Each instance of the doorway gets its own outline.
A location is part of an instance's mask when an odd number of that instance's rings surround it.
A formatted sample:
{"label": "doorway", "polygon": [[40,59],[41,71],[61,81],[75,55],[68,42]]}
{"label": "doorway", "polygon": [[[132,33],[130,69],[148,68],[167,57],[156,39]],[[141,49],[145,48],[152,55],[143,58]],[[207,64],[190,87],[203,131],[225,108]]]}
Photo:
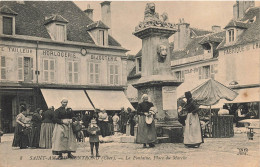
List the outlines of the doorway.
{"label": "doorway", "polygon": [[1,106],[2,104],[1,113],[1,120],[2,126],[1,126],[4,133],[9,133],[13,132],[12,123],[12,101],[14,97],[12,96],[3,96],[1,99]]}

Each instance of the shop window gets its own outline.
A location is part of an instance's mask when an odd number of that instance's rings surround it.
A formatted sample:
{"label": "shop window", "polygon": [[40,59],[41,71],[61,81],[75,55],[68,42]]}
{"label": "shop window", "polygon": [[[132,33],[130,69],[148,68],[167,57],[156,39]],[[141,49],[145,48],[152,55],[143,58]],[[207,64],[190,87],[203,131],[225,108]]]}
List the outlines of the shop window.
{"label": "shop window", "polygon": [[13,35],[13,19],[14,18],[10,17],[3,16],[3,34],[9,35]]}
{"label": "shop window", "polygon": [[119,76],[118,65],[109,65],[109,84],[114,85],[118,85],[119,83]]}
{"label": "shop window", "polygon": [[69,61],[68,64],[68,75],[69,73],[68,82],[71,83],[75,83],[75,84],[79,82],[79,62],[77,62]]}
{"label": "shop window", "polygon": [[229,31],[228,29],[228,42],[233,42],[235,39],[234,33],[234,29],[230,29]]}
{"label": "shop window", "polygon": [[2,80],[7,79],[6,74],[6,60],[5,56],[1,56],[1,78]]}
{"label": "shop window", "polygon": [[96,83],[96,84],[100,83],[100,65],[101,64],[97,63],[90,62],[89,65],[89,82],[92,84]]}
{"label": "shop window", "polygon": [[43,81],[46,82],[51,82],[51,83],[55,82],[55,60],[49,59],[44,59],[43,62]]}

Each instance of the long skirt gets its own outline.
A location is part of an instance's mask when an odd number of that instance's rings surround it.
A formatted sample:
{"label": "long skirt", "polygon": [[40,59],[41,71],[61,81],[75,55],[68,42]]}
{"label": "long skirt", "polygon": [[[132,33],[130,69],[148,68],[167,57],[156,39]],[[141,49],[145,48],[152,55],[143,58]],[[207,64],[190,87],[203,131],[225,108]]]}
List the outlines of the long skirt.
{"label": "long skirt", "polygon": [[102,137],[109,136],[110,134],[109,133],[108,122],[103,121],[99,121],[100,130]]}
{"label": "long skirt", "polygon": [[146,124],[145,117],[146,116],[139,116],[137,132],[136,142],[139,143],[143,144],[150,143],[154,143],[156,141],[157,137],[155,125],[155,123],[153,120],[152,124]]}
{"label": "long skirt", "polygon": [[32,132],[30,138],[31,138],[30,141],[29,147],[30,145],[30,147],[34,147],[39,148],[39,144],[40,136],[41,126],[40,125],[38,126],[32,127]]}
{"label": "long skirt", "polygon": [[72,130],[72,126],[70,125],[66,126],[68,125],[61,124],[63,125],[57,124],[56,123],[54,129],[53,133],[52,144],[52,149],[53,155],[59,155],[63,153],[77,152],[76,151],[76,138]]}
{"label": "long skirt", "polygon": [[41,127],[40,136],[39,147],[48,149],[52,148],[52,141],[54,126],[56,126],[52,123],[42,123]]}
{"label": "long skirt", "polygon": [[21,125],[17,123],[17,126],[15,128],[14,137],[12,145],[12,147],[20,147],[21,149],[26,148],[29,146],[28,130],[25,130],[25,128],[21,126]]}
{"label": "long skirt", "polygon": [[185,123],[186,124],[184,130],[184,144],[188,146],[199,145],[199,144],[203,143],[202,132],[202,131],[198,115],[196,112],[196,114],[188,113]]}
{"label": "long skirt", "polygon": [[119,131],[119,127],[118,123],[113,123],[114,131],[114,132],[118,132]]}

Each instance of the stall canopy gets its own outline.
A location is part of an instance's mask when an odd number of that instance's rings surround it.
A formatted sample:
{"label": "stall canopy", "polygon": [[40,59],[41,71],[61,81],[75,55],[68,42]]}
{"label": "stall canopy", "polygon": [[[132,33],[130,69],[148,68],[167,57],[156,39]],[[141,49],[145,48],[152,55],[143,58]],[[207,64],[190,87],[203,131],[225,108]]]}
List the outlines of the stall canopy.
{"label": "stall canopy", "polygon": [[73,111],[74,110],[94,110],[93,106],[92,106],[87,97],[84,91],[85,90],[76,90],[58,89],[41,89],[41,91],[48,106],[49,107],[54,106],[55,109],[59,108],[61,105],[61,100],[65,98],[68,99],[68,107],[71,107]]}
{"label": "stall canopy", "polygon": [[129,107],[132,109],[133,109],[132,105],[126,97],[123,91],[102,90],[101,90],[86,90],[86,92],[88,95],[95,108],[103,108],[107,110],[120,110],[123,106],[125,109]]}
{"label": "stall canopy", "polygon": [[225,99],[229,101],[231,101],[235,99],[237,97],[238,93],[237,93],[231,89],[212,79],[210,79],[195,88],[191,90],[192,96],[200,105],[210,106],[218,103],[220,99]]}
{"label": "stall canopy", "polygon": [[226,103],[240,103],[255,102],[260,102],[260,88],[258,87],[256,88],[252,88],[240,89],[237,91],[239,94],[233,101],[229,102]]}

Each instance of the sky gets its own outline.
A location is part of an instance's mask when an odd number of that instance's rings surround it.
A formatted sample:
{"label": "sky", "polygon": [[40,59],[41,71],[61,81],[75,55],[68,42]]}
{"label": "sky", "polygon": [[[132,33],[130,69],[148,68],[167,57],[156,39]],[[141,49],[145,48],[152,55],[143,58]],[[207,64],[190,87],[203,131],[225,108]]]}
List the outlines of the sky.
{"label": "sky", "polygon": [[[190,27],[208,30],[211,30],[212,25],[218,25],[224,28],[227,24],[233,17],[233,5],[235,4],[235,0],[230,1],[151,1],[155,3],[156,8],[156,12],[160,15],[164,12],[168,13],[169,21],[174,24],[178,23],[179,19],[182,18],[188,23],[190,23]],[[111,1],[111,8],[112,36],[126,49],[131,50],[126,54],[131,54],[135,55],[141,49],[142,45],[142,41],[138,38],[132,34],[139,22],[143,21],[144,17],[144,11],[146,5],[149,1]],[[100,3],[103,1],[74,1],[75,4],[78,5],[81,10],[87,9],[88,3],[93,10],[93,21],[101,20],[101,7]],[[260,6],[260,1],[256,1],[254,6]],[[173,37],[168,40],[172,41]]]}

